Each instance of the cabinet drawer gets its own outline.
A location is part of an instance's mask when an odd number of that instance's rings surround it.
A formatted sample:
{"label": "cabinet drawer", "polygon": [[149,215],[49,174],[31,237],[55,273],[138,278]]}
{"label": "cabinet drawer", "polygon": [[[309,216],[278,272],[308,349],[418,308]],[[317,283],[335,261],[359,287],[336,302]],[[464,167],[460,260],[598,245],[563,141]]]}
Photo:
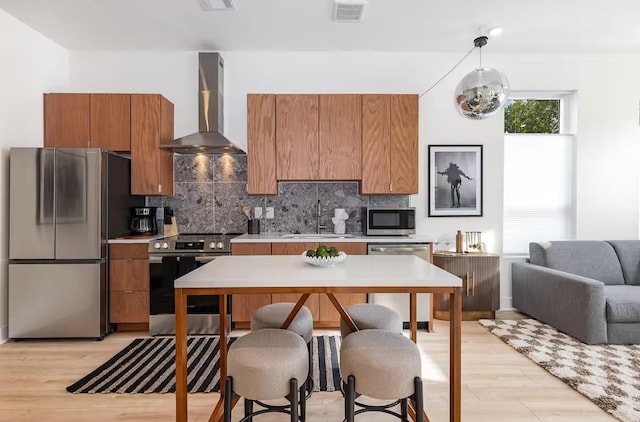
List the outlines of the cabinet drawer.
{"label": "cabinet drawer", "polygon": [[110,294],[110,315],[109,319],[111,323],[148,323],[149,319],[149,291],[112,291]]}
{"label": "cabinet drawer", "polygon": [[110,259],[110,290],[114,291],[121,290],[149,291],[149,261],[145,259]]}
{"label": "cabinet drawer", "polygon": [[148,253],[149,243],[144,243],[140,244],[110,244],[110,258],[119,258],[148,259],[149,254]]}

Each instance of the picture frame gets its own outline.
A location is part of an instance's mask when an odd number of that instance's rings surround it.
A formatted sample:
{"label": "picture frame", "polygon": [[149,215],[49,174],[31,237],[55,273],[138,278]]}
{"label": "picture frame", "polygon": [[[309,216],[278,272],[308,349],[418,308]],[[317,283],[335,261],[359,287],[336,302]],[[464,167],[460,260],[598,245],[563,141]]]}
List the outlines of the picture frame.
{"label": "picture frame", "polygon": [[428,172],[429,178],[428,217],[468,217],[473,216],[478,217],[483,215],[483,145],[428,145]]}

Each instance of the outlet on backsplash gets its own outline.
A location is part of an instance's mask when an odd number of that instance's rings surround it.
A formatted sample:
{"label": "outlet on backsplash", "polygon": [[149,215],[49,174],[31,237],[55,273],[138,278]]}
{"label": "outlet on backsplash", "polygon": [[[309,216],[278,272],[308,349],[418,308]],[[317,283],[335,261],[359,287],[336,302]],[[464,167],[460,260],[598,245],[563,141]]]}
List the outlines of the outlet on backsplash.
{"label": "outlet on backsplash", "polygon": [[263,208],[261,207],[254,207],[254,217],[255,219],[259,219],[262,218],[263,212]]}
{"label": "outlet on backsplash", "polygon": [[265,218],[268,219],[273,219],[274,217],[274,207],[267,207],[265,208],[266,212]]}

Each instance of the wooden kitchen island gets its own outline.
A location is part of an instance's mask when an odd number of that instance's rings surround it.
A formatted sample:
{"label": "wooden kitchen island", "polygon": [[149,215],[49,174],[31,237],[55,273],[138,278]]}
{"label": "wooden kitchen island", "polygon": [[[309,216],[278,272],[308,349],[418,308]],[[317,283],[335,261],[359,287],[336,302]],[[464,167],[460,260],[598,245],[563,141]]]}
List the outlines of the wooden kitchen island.
{"label": "wooden kitchen island", "polygon": [[[220,295],[220,326],[226,326],[227,308],[227,295],[276,293],[301,295],[300,299],[283,325],[285,329],[311,294],[322,293],[327,295],[347,324],[353,329],[357,329],[333,294],[340,293],[409,293],[411,338],[415,342],[417,338],[416,303],[416,293],[450,294],[451,308],[450,339],[450,422],[461,422],[461,323],[462,283],[461,279],[415,256],[405,255],[375,256],[374,255],[348,256],[346,261],[333,267],[318,268],[304,263],[299,256],[223,256],[175,280],[176,322],[176,421],[182,422],[187,421],[187,318],[186,309],[188,295]],[[220,333],[220,399],[208,421],[215,422],[222,421],[224,382],[226,375],[227,348],[221,346],[227,343],[227,332]]]}

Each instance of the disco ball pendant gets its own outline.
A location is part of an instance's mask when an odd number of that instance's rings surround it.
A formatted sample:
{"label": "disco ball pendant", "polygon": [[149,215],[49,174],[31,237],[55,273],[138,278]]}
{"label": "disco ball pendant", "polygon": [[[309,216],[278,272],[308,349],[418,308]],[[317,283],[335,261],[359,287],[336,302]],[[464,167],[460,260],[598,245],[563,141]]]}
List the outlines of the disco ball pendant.
{"label": "disco ball pendant", "polygon": [[472,71],[465,76],[456,87],[454,99],[456,108],[461,115],[467,118],[479,120],[491,117],[501,110],[509,96],[510,90],[509,82],[504,74],[494,69],[488,68],[479,68]]}

